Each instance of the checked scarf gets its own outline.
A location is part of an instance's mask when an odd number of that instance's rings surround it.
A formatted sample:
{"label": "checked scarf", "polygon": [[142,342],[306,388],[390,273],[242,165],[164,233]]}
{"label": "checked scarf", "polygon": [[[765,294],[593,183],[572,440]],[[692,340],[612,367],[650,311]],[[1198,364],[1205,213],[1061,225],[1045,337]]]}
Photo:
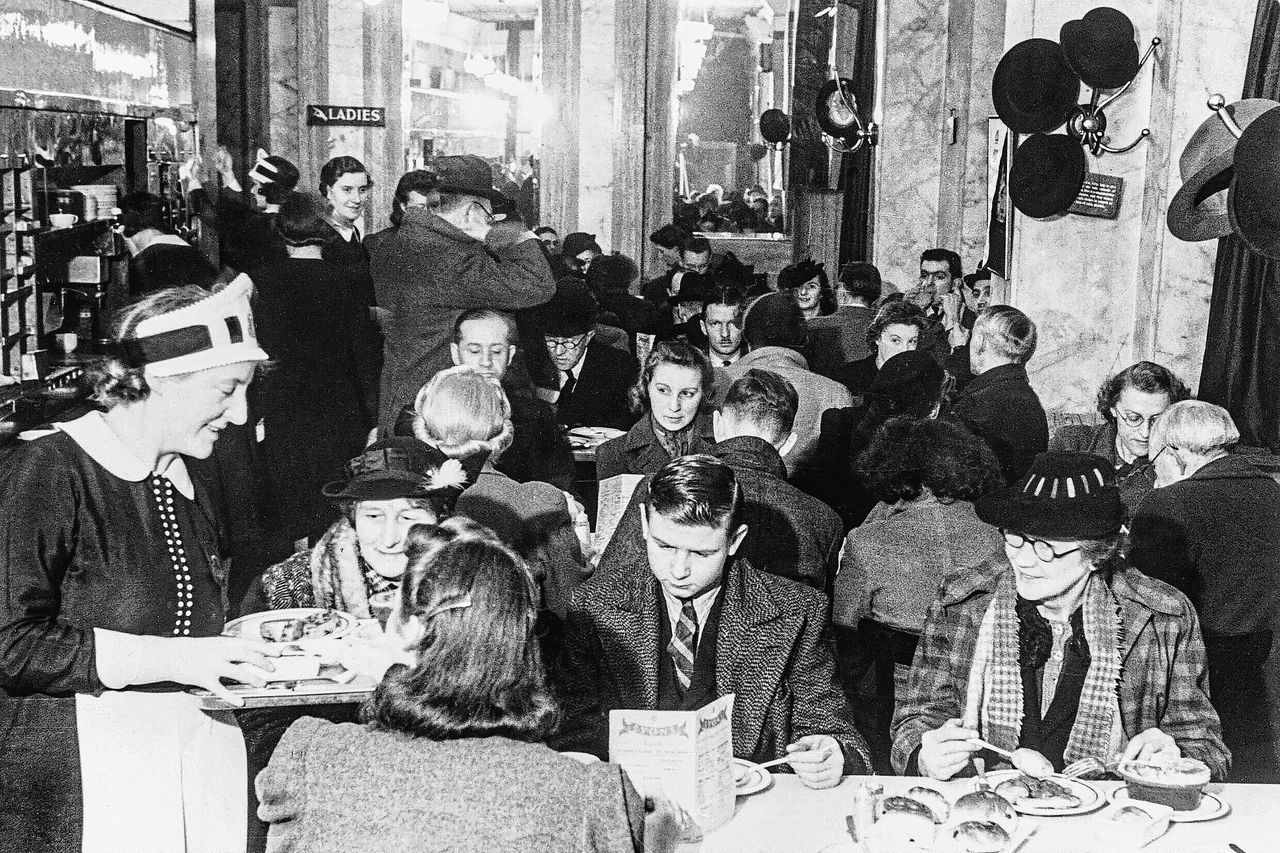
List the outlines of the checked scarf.
{"label": "checked scarf", "polygon": [[[1003,575],[981,623],[969,676],[964,724],[979,730],[984,738],[1010,751],[1018,746],[1023,714],[1023,691],[1019,658],[1019,620],[1016,609],[1016,592],[1011,571]],[[1118,687],[1121,674],[1120,651],[1123,646],[1122,625],[1119,618],[1119,604],[1097,570],[1088,580],[1083,599],[1083,624],[1091,658],[1080,696],[1078,710],[1064,755],[1066,763],[1085,757],[1108,757],[1119,751],[1124,737],[1118,699]]]}

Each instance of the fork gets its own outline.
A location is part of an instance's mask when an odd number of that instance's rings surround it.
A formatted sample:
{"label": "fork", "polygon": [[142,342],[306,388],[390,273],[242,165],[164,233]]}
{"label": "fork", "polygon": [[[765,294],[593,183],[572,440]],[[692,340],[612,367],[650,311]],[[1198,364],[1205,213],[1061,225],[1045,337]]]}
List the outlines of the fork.
{"label": "fork", "polygon": [[1103,775],[1115,772],[1119,763],[1117,757],[1107,763],[1093,756],[1089,756],[1075,761],[1063,768],[1061,775],[1072,778],[1082,778],[1086,776]]}

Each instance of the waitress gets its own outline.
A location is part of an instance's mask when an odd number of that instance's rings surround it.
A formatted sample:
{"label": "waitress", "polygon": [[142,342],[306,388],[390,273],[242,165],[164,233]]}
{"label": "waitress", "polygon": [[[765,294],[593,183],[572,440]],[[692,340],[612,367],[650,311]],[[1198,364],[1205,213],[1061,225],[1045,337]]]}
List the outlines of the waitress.
{"label": "waitress", "polygon": [[215,295],[193,285],[156,291],[121,312],[114,327],[115,353],[91,371],[96,400],[106,409],[57,426],[57,431],[14,450],[0,471],[0,728],[0,837],[8,848],[27,851],[243,851],[246,819],[244,744],[231,714],[205,714],[182,686],[202,686],[235,705],[241,704],[220,681],[223,677],[261,687],[271,651],[267,643],[222,637],[226,575],[220,531],[204,489],[189,474],[183,457],[207,458],[223,428],[246,421],[246,390],[265,354],[254,338],[249,299],[252,284],[243,276]]}

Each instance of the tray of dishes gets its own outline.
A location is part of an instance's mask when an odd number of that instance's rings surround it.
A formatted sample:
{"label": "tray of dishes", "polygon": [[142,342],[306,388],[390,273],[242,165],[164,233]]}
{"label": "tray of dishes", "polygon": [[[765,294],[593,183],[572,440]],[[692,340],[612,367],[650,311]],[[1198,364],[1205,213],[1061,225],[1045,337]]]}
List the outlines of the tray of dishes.
{"label": "tray of dishes", "polygon": [[606,427],[583,427],[570,428],[567,433],[571,446],[575,449],[583,449],[594,448],[607,441],[626,434],[622,430]]}

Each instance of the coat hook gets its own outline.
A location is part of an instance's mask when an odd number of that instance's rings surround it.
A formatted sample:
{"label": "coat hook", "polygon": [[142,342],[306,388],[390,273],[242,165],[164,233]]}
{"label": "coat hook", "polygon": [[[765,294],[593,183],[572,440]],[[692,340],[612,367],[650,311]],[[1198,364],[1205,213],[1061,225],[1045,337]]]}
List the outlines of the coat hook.
{"label": "coat hook", "polygon": [[1224,96],[1220,94],[1213,94],[1208,98],[1207,105],[1210,110],[1214,111],[1224,124],[1230,133],[1237,139],[1241,137],[1243,130],[1229,112],[1225,109],[1226,103]]}

